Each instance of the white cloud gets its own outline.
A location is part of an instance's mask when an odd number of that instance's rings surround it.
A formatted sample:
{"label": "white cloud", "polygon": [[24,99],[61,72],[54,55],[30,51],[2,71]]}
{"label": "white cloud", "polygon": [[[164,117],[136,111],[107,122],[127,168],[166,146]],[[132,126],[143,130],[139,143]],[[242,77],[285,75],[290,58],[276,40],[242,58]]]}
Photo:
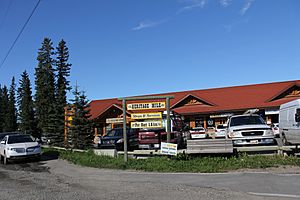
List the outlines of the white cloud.
{"label": "white cloud", "polygon": [[220,5],[225,8],[229,6],[232,2],[232,0],[220,0]]}
{"label": "white cloud", "polygon": [[194,0],[192,1],[185,1],[188,2],[192,2],[192,4],[185,6],[179,9],[176,13],[177,14],[179,14],[186,11],[191,10],[195,8],[199,8],[198,7],[202,8],[206,5],[207,1],[208,0]]}
{"label": "white cloud", "polygon": [[131,29],[136,31],[141,30],[147,28],[154,27],[161,24],[166,22],[169,19],[162,19],[164,20],[156,21],[152,21],[148,20],[146,21],[141,21],[138,26],[137,26]]}
{"label": "white cloud", "polygon": [[244,5],[240,11],[240,15],[242,16],[246,14],[246,13],[249,9],[254,1],[255,0],[245,0],[245,1]]}

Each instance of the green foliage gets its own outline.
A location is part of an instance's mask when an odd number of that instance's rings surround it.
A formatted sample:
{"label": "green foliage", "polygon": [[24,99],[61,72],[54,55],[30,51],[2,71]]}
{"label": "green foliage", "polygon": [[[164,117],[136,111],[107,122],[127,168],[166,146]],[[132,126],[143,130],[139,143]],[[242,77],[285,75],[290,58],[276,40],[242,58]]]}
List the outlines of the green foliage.
{"label": "green foliage", "polygon": [[93,134],[92,131],[92,122],[93,121],[89,120],[90,115],[90,111],[88,101],[86,100],[86,96],[83,92],[79,92],[78,87],[76,85],[73,93],[74,95],[74,99],[70,100],[74,103],[70,105],[73,109],[74,110],[72,118],[72,123],[70,128],[69,129],[68,139],[70,147],[73,148],[86,149],[91,147],[92,143]]}
{"label": "green foliage", "polygon": [[9,120],[10,122],[9,111],[9,97],[8,90],[6,86],[4,86],[2,90],[2,112],[3,116],[2,131],[5,132],[10,131],[10,127]]}
{"label": "green foliage", "polygon": [[56,69],[57,73],[56,78],[57,78],[55,91],[56,101],[56,105],[55,107],[58,119],[57,122],[57,128],[58,134],[56,139],[57,143],[59,146],[63,146],[64,136],[64,116],[64,110],[67,105],[67,101],[66,97],[67,91],[71,90],[71,87],[69,86],[69,82],[67,79],[68,76],[70,76],[70,70],[71,64],[68,63],[69,53],[68,49],[64,40],[60,40],[58,47],[56,49]]}
{"label": "green foliage", "polygon": [[55,129],[55,122],[57,117],[55,112],[52,111],[55,106],[55,76],[53,67],[54,61],[52,57],[54,53],[51,40],[49,38],[45,38],[42,44],[42,46],[39,50],[37,59],[38,61],[38,65],[35,69],[35,82],[36,88],[35,101],[36,113],[37,117],[38,127],[42,133],[46,136],[51,139],[52,136],[55,135],[56,130]]}
{"label": "green foliage", "polygon": [[3,91],[1,85],[0,86],[0,132],[3,132],[3,128],[4,114],[4,109],[2,104],[3,102]]}
{"label": "green foliage", "polygon": [[21,75],[21,79],[19,80],[19,84],[17,100],[19,108],[19,129],[23,132],[29,134],[30,134],[34,137],[38,137],[35,118],[33,101],[32,96],[31,85],[28,73],[25,70]]}
{"label": "green foliage", "polygon": [[17,111],[16,107],[15,92],[16,89],[15,80],[13,76],[11,84],[9,91],[7,113],[5,119],[5,128],[4,126],[5,131],[9,132],[16,131],[17,129]]}
{"label": "green foliage", "polygon": [[224,172],[233,170],[249,168],[256,169],[260,168],[277,167],[285,165],[300,166],[300,159],[292,156],[289,157],[285,157],[277,155],[271,156],[260,156],[262,155],[250,156],[245,155],[226,157],[202,157],[190,158],[186,160],[170,159],[167,157],[156,157],[145,159],[129,159],[127,163],[125,164],[122,156],[115,158],[107,156],[101,156],[95,155],[92,151],[84,152],[77,152],[60,150],[44,149],[45,152],[50,151],[58,152],[60,158],[65,159],[76,164],[84,166],[100,168],[121,169],[127,169],[162,172],[196,172],[209,173]]}

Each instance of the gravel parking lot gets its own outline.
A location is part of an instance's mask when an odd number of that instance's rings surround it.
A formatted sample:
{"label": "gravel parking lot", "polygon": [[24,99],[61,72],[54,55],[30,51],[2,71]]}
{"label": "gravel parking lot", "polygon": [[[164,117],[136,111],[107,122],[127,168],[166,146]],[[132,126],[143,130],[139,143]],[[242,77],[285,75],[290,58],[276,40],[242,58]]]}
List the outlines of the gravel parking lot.
{"label": "gravel parking lot", "polygon": [[[243,199],[247,200],[262,199],[283,199],[300,198],[300,194],[297,189],[300,188],[299,169],[292,169],[293,174],[282,174],[280,170],[275,173],[253,173],[237,172],[225,174],[200,174],[168,173],[164,174],[128,171],[98,169],[76,166],[65,161],[51,158],[39,162],[10,164],[6,166],[0,165],[0,199],[8,199],[13,200],[22,199],[26,200],[41,199],[108,199],[128,199],[133,200],[146,199],[170,199],[174,200],[191,199]],[[287,189],[282,188],[285,184]]]}

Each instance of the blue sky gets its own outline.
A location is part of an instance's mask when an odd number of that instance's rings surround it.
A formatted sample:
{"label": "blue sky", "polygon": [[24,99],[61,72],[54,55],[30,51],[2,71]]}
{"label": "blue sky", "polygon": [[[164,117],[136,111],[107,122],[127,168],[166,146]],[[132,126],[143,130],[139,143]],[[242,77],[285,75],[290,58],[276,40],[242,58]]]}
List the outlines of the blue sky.
{"label": "blue sky", "polygon": [[[84,0],[42,0],[39,6],[5,63],[0,69],[0,84],[10,85],[12,75],[19,79],[21,74],[24,70],[28,70],[34,89],[34,69],[37,65],[36,56],[44,37],[51,37],[55,47],[62,38],[66,41],[70,51],[70,62],[72,66],[70,81],[72,85],[78,84],[85,91],[89,100],[148,94],[249,84],[294,80],[300,79],[300,1],[296,0]],[[0,62],[2,60],[38,0],[0,0]]]}

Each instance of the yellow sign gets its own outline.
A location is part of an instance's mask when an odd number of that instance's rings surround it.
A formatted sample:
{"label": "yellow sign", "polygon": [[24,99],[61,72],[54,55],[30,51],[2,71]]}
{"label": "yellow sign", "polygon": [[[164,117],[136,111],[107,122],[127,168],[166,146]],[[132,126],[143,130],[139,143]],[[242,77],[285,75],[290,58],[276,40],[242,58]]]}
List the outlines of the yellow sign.
{"label": "yellow sign", "polygon": [[137,103],[127,104],[127,110],[138,110],[155,109],[165,109],[166,107],[166,103],[164,102],[150,102],[146,103]]}
{"label": "yellow sign", "polygon": [[162,121],[148,121],[146,122],[131,122],[131,128],[146,128],[144,129],[149,128],[161,128],[162,126]]}
{"label": "yellow sign", "polygon": [[162,113],[160,112],[155,112],[151,113],[139,113],[131,114],[131,119],[161,119],[162,117]]}

